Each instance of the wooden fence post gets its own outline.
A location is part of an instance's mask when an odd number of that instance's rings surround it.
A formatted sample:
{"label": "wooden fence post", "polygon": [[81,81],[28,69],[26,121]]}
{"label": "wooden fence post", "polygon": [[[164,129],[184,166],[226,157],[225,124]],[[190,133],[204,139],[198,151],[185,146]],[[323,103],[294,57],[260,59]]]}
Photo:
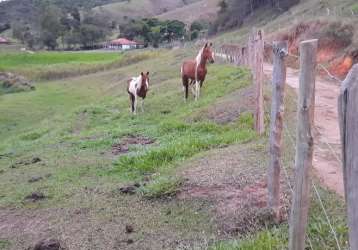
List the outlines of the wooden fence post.
{"label": "wooden fence post", "polygon": [[253,69],[254,67],[255,45],[255,38],[257,34],[257,29],[255,28],[253,28],[249,36],[248,45],[248,65],[250,69]]}
{"label": "wooden fence post", "polygon": [[295,179],[292,209],[291,211],[289,229],[289,250],[304,250],[305,246],[306,224],[307,226],[310,198],[311,176],[314,140],[313,139],[314,113],[315,101],[315,77],[317,62],[316,56],[318,39],[302,41],[300,44],[300,66],[299,89],[298,115],[297,120],[297,139],[295,163]]}
{"label": "wooden fence post", "polygon": [[355,64],[351,70],[343,83],[340,95],[338,101],[338,109],[340,124],[342,147],[343,165],[343,169],[345,192],[345,197],[347,205],[348,222],[349,230],[349,237],[350,249],[358,249],[358,192],[358,156],[357,152],[358,144],[358,70],[358,64]]}
{"label": "wooden fence post", "polygon": [[273,47],[273,52],[274,56],[273,63],[272,92],[271,122],[270,129],[270,161],[268,171],[268,204],[270,209],[274,212],[275,218],[278,221],[280,217],[280,180],[282,136],[283,125],[284,105],[284,92],[286,81],[286,70],[285,57],[287,56],[288,46],[288,41],[282,41],[280,42],[274,42]]}
{"label": "wooden fence post", "polygon": [[261,135],[265,132],[264,117],[264,109],[263,86],[264,74],[263,70],[264,38],[264,34],[263,30],[258,30],[255,37],[254,36],[253,56],[251,64],[253,75],[254,84],[256,88],[256,100],[255,123],[255,128],[258,134]]}

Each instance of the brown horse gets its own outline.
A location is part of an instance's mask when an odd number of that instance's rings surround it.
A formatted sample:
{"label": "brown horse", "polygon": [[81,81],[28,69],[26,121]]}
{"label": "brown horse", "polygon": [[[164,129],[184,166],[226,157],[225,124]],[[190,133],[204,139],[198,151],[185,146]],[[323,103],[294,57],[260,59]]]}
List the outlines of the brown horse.
{"label": "brown horse", "polygon": [[[214,63],[214,54],[212,50],[212,43],[206,43],[204,47],[200,50],[195,60],[188,60],[183,62],[181,69],[181,74],[184,91],[184,100],[187,101],[188,95],[189,85],[191,85],[193,93],[195,96],[195,100],[198,100],[200,93],[200,89],[202,86],[206,76],[207,70],[206,66],[207,62]],[[194,89],[194,83],[195,85],[195,92]]]}

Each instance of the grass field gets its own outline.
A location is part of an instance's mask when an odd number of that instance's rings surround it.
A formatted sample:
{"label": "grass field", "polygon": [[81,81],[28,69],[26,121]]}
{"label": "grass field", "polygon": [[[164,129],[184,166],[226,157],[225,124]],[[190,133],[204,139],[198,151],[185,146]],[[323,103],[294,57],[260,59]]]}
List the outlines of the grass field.
{"label": "grass field", "polygon": [[[247,69],[223,65],[209,65],[209,72],[200,100],[196,103],[192,98],[184,105],[179,75],[180,64],[183,59],[194,56],[194,50],[174,50],[140,51],[121,56],[110,54],[76,54],[71,67],[74,72],[83,64],[89,65],[117,63],[117,67],[111,66],[95,73],[36,83],[36,91],[4,95],[0,97],[0,216],[4,225],[14,225],[0,229],[0,249],[24,249],[43,237],[56,237],[66,242],[70,249],[125,249],[208,249],[222,250],[243,249],[283,249],[287,244],[287,224],[275,226],[262,226],[254,232],[245,235],[219,234],[220,221],[215,212],[215,203],[204,199],[178,199],[175,195],[185,184],[187,176],[180,174],[184,165],[193,169],[197,160],[205,160],[208,170],[216,167],[215,163],[210,163],[209,157],[232,147],[248,149],[254,155],[261,155],[249,161],[244,153],[237,169],[243,172],[254,167],[258,171],[265,172],[266,165],[259,158],[266,158],[266,137],[258,138],[252,129],[253,119],[250,111],[243,111],[229,123],[218,123],[207,117],[208,110],[215,110],[214,105],[224,105],[234,92],[234,101],[246,98],[241,92],[250,87],[251,78]],[[44,53],[22,60],[20,55],[11,55],[2,65],[19,73],[26,64],[35,70],[44,66],[44,73],[53,68],[69,67],[65,63],[73,54]],[[142,71],[150,71],[150,91],[145,104],[145,112],[134,116],[129,113],[129,102],[126,90],[126,80]],[[334,249],[334,242],[317,202],[313,200],[309,230],[315,249]],[[322,196],[331,203],[329,211],[344,246],[347,232],[344,219],[344,208],[333,194],[321,189]],[[124,141],[129,136],[152,139],[153,145],[129,145],[127,154],[120,155],[113,154],[113,146]],[[118,188],[136,182],[142,184],[134,196],[121,195]],[[30,202],[24,198],[34,192],[42,192],[46,198],[37,202]],[[291,165],[293,148],[286,146],[285,162]],[[288,120],[294,121],[295,109],[290,103],[287,109]],[[123,231],[126,224],[134,225],[135,233],[128,235]],[[251,172],[247,172],[243,179],[251,177]],[[227,106],[232,113],[238,108]],[[34,178],[41,178],[37,181],[30,181]]]}
{"label": "grass field", "polygon": [[0,62],[0,70],[19,73],[36,80],[43,79],[48,79],[61,78],[89,73],[93,73],[97,71],[112,67],[121,60],[122,55],[118,53],[94,52],[37,52],[33,54],[25,52],[0,52],[1,61]]}

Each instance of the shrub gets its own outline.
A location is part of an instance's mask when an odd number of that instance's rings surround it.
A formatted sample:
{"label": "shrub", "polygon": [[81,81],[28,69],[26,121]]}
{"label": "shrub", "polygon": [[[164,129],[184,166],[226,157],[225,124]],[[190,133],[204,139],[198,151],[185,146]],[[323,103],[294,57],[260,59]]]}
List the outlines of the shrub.
{"label": "shrub", "polygon": [[345,47],[351,44],[352,42],[353,37],[354,33],[353,30],[354,30],[352,25],[343,24],[340,22],[334,22],[326,27],[320,37],[321,39],[326,40],[333,41],[339,45]]}

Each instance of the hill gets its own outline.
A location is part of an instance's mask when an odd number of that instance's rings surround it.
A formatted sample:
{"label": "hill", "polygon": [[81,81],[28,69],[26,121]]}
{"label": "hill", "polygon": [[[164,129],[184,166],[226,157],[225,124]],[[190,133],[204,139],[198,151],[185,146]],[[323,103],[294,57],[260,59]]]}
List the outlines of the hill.
{"label": "hill", "polygon": [[[10,1],[6,1],[0,2],[0,24],[7,23],[11,23],[15,21],[20,21],[28,22],[32,19],[36,18],[35,11],[37,5],[41,2],[34,0],[12,0]],[[50,0],[50,2],[60,7],[67,8],[92,8],[101,5],[108,4],[108,3],[124,1],[125,0],[94,0],[90,1],[84,0]]]}
{"label": "hill", "polygon": [[202,0],[197,2],[169,11],[166,12],[157,16],[160,19],[170,19],[174,17],[176,19],[188,24],[192,23],[193,21],[200,20],[204,20],[213,21],[217,17],[217,13],[219,9],[217,4],[221,1],[219,0]]}
{"label": "hill", "polygon": [[[110,18],[118,21],[122,21],[131,18],[140,18],[151,17],[176,10],[187,6],[191,6],[200,0],[137,0],[135,1],[127,1],[109,4],[100,6],[95,8],[96,11],[103,11],[107,13]],[[177,19],[176,15],[172,15],[170,19]]]}

